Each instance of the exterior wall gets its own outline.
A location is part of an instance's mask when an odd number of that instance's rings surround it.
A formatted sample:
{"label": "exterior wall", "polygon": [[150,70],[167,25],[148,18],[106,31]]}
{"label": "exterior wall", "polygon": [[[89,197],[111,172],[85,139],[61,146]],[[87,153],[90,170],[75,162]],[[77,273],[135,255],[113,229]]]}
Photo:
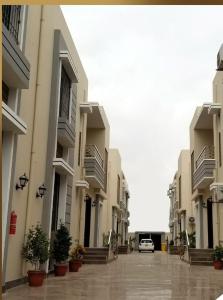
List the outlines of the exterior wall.
{"label": "exterior wall", "polygon": [[[91,207],[91,217],[90,236],[90,240],[89,247],[99,247],[103,246],[103,234],[105,233],[107,214],[107,197],[108,195],[106,187],[106,182],[102,189],[96,187],[93,182],[89,181],[89,190],[85,190],[85,196],[88,195],[91,199],[93,204]],[[93,109],[93,117],[91,114],[91,125],[89,125],[87,120],[86,139],[85,146],[91,145],[95,145],[97,148],[103,161],[103,169],[105,173],[105,183],[108,179],[108,169],[106,173],[106,162],[105,151],[109,152],[109,140],[110,130],[106,115],[103,108],[96,103],[92,103]],[[85,219],[86,201],[82,208],[80,227],[80,240],[84,245]],[[99,113],[103,123],[99,127],[96,118],[94,121],[94,108]],[[97,177],[97,174],[94,175]],[[85,178],[88,180],[88,177]]]}
{"label": "exterior wall", "polygon": [[[193,216],[192,205],[190,195],[191,197],[191,184],[190,163],[190,150],[182,150],[179,157],[178,161],[177,184],[177,200],[179,203],[179,209],[181,213],[180,215],[181,225],[181,231],[187,230],[189,234],[190,233],[195,230],[194,229],[194,225],[188,222],[189,217]],[[181,177],[181,202],[179,198],[180,197],[179,193],[180,195],[179,181]]]}
{"label": "exterior wall", "polygon": [[[2,194],[2,278],[3,286],[5,283],[7,258],[9,243],[13,236],[9,234],[9,228],[10,216],[13,209],[11,198],[15,189],[15,185],[18,179],[15,167],[18,137],[27,134],[27,125],[22,118],[20,110],[21,94],[21,88],[24,92],[29,86],[30,68],[30,64],[24,51],[25,39],[27,28],[26,23],[28,6],[21,6],[20,21],[18,35],[18,41],[14,40],[13,36],[3,23],[2,24],[3,35],[2,42],[2,65],[3,69],[2,76],[2,81],[8,86],[8,99],[5,98],[3,89],[2,106],[2,162],[2,175],[3,180],[2,185],[3,189]],[[5,10],[9,6],[3,6],[2,9]],[[10,118],[7,114],[7,111],[10,111]],[[24,171],[23,173],[18,176],[24,175]]]}
{"label": "exterior wall", "polygon": [[120,185],[119,196],[121,200],[121,183],[122,177],[121,162],[121,158],[118,150],[116,149],[109,149],[109,170],[108,187],[108,191],[109,199],[108,208],[109,214],[107,222],[107,230],[113,229],[117,234],[117,225],[120,213],[120,203],[119,203],[117,198],[118,182],[118,175],[120,179]]}
{"label": "exterior wall", "polygon": [[[223,71],[217,71],[213,81],[213,102],[221,104],[221,110],[220,114],[215,114],[213,124],[214,122],[214,141],[215,155],[216,163],[215,178],[215,182],[221,183],[223,186],[223,115],[222,111],[223,107]],[[219,243],[223,245],[223,203],[215,203],[213,207],[214,230],[214,245],[218,245]],[[219,145],[219,134],[221,137],[221,145]],[[219,151],[221,147],[221,164],[220,159]],[[216,201],[216,196],[214,193],[214,197]]]}
{"label": "exterior wall", "polygon": [[[22,190],[14,190],[12,196],[12,209],[18,214],[17,230],[16,235],[9,237],[6,274],[6,280],[7,282],[19,279],[26,275],[26,266],[21,257],[21,250],[24,239],[24,235],[30,226],[42,223],[44,228],[48,233],[50,237],[54,175],[55,170],[52,165],[52,160],[55,156],[56,151],[57,131],[58,103],[58,97],[52,101],[52,79],[54,75],[52,65],[55,48],[55,29],[59,30],[65,42],[78,73],[77,109],[76,116],[78,125],[74,131],[84,131],[84,124],[80,125],[85,117],[80,115],[78,104],[84,102],[87,88],[87,80],[78,55],[59,6],[40,6],[34,5],[29,7],[28,14],[25,53],[31,65],[30,82],[30,86],[28,90],[22,90],[21,97],[20,114],[27,124],[28,130],[27,135],[18,139],[15,167],[15,179],[14,186],[20,177],[25,171],[29,179],[28,186]],[[64,186],[63,200],[59,214],[63,221],[65,220],[67,193],[74,194],[71,201],[71,233],[74,239],[79,239],[78,232],[73,229],[76,228],[74,220],[78,219],[79,209],[79,203],[76,205],[76,198],[75,183],[72,177],[70,184],[64,176],[65,183]],[[77,167],[78,141],[76,141],[73,161],[75,162],[73,167],[78,170],[75,180],[81,176],[80,167]],[[44,182],[47,188],[47,192],[44,198],[36,198],[36,194],[38,187]],[[68,193],[67,184],[75,186]],[[54,82],[56,90],[58,88],[58,80]],[[50,173],[47,173],[50,168]]]}

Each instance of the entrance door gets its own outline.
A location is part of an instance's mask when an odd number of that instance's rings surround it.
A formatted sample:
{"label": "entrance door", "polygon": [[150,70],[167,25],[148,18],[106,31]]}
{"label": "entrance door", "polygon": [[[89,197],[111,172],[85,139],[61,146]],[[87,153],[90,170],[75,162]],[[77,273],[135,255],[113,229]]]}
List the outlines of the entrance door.
{"label": "entrance door", "polygon": [[[57,173],[55,173],[54,187],[53,202],[52,214],[51,231],[51,245],[53,242],[55,237],[55,233],[57,229],[58,221],[58,214],[59,202],[60,184],[60,175]],[[49,271],[52,271],[54,267],[54,263],[53,259],[50,259],[49,262]]]}
{"label": "entrance door", "polygon": [[56,173],[55,174],[54,189],[53,202],[52,219],[51,228],[51,232],[55,232],[57,230],[58,220],[58,215],[59,201],[60,183],[60,175]]}
{"label": "entrance door", "polygon": [[90,237],[90,232],[91,216],[91,201],[92,203],[91,199],[90,199],[86,201],[85,218],[85,223],[84,240],[84,245],[85,247],[89,247]]}
{"label": "entrance door", "polygon": [[208,248],[213,248],[213,225],[212,208],[212,203],[209,199],[207,202],[207,211],[208,227]]}

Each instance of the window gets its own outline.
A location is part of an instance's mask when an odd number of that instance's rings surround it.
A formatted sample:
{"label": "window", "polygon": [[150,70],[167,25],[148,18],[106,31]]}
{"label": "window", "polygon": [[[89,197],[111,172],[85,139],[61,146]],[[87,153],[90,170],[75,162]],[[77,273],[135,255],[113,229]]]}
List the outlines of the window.
{"label": "window", "polygon": [[14,39],[17,44],[20,42],[18,41],[19,35],[19,30],[21,22],[21,5],[3,5],[2,8],[2,21],[5,26],[8,30]]}
{"label": "window", "polygon": [[117,183],[117,203],[120,203],[120,178],[118,174]]}
{"label": "window", "polygon": [[222,161],[221,146],[221,134],[219,131],[219,142],[218,140],[219,144],[218,142],[219,146],[218,144],[219,148],[219,164],[220,168],[222,165]]}
{"label": "window", "polygon": [[9,89],[7,85],[3,82],[2,83],[2,99],[7,105],[8,101],[9,93]]}
{"label": "window", "polygon": [[79,143],[78,156],[78,166],[80,166],[81,154],[81,132],[79,132]]}
{"label": "window", "polygon": [[60,95],[60,102],[59,113],[59,117],[63,117],[69,120],[70,112],[70,107],[71,89],[71,81],[69,77],[66,72],[65,68],[62,66],[61,74],[61,78]]}
{"label": "window", "polygon": [[58,142],[57,145],[57,150],[56,157],[61,158],[63,157],[63,148]]}
{"label": "window", "polygon": [[191,190],[193,193],[193,181],[194,167],[194,150],[191,155]]}
{"label": "window", "polygon": [[108,152],[106,148],[105,151],[105,155],[104,164],[105,178],[105,189],[104,187],[106,193],[107,189],[107,177],[108,163]]}
{"label": "window", "polygon": [[179,208],[181,208],[181,175],[179,178]]}

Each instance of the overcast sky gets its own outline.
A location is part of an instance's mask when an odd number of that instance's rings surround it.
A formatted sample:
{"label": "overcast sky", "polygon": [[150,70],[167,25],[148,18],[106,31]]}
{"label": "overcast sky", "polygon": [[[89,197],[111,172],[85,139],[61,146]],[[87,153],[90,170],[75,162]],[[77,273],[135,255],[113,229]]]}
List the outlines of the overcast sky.
{"label": "overcast sky", "polygon": [[89,81],[89,101],[99,102],[105,109],[111,129],[110,147],[119,149],[122,159],[122,166],[128,181],[131,195],[130,202],[130,231],[149,230],[161,230],[168,231],[169,201],[166,192],[177,168],[177,161],[181,149],[189,148],[189,125],[196,107],[212,100],[212,82],[216,67],[216,56],[223,39],[223,6],[74,6],[62,6],[63,12]]}

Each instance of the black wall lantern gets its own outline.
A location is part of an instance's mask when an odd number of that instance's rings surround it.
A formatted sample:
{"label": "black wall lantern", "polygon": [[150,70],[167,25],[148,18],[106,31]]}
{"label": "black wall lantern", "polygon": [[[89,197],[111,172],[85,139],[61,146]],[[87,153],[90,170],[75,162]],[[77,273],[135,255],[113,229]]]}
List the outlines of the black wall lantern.
{"label": "black wall lantern", "polygon": [[17,183],[16,186],[16,190],[20,189],[24,190],[23,189],[27,184],[29,180],[24,172],[24,175],[20,176],[19,179],[20,184]]}
{"label": "black wall lantern", "polygon": [[37,191],[36,196],[37,198],[40,197],[42,198],[44,196],[47,189],[46,188],[43,183],[38,189],[38,193]]}

